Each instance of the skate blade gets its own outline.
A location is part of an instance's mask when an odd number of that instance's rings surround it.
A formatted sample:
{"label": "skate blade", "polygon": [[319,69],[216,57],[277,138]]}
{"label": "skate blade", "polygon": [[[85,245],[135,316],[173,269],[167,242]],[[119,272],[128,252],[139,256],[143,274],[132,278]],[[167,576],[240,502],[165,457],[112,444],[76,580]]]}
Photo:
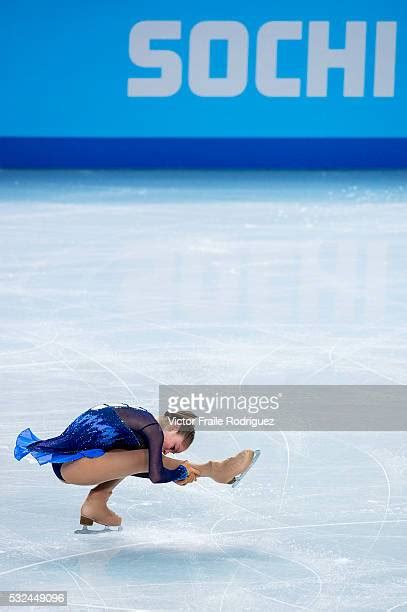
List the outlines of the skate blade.
{"label": "skate blade", "polygon": [[119,532],[123,530],[123,528],[121,525],[116,528],[114,527],[105,526],[104,529],[89,529],[87,525],[82,525],[82,529],[78,529],[73,533],[84,535],[97,534],[109,532]]}
{"label": "skate blade", "polygon": [[261,451],[257,448],[254,452],[253,458],[250,465],[243,471],[240,475],[236,476],[231,486],[232,488],[236,488],[241,482],[246,475],[253,466],[261,454]]}

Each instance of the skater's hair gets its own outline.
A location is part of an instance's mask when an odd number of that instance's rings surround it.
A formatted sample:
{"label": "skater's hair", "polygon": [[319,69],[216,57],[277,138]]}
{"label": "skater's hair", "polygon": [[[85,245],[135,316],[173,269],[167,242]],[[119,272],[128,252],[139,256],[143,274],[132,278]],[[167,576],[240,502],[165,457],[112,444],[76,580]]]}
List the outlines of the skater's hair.
{"label": "skater's hair", "polygon": [[163,416],[159,417],[159,422],[163,430],[174,430],[180,433],[187,447],[191,445],[195,436],[195,428],[193,422],[197,417],[193,412],[187,411],[178,411],[173,413],[166,411]]}

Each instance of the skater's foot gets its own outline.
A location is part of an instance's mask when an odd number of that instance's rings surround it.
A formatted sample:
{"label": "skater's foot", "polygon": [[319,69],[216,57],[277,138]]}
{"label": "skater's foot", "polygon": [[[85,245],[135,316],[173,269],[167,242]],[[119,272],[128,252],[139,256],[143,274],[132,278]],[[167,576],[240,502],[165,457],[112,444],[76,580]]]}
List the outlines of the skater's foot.
{"label": "skater's foot", "polygon": [[111,494],[111,492],[101,491],[90,491],[81,508],[80,524],[85,525],[91,525],[95,522],[107,526],[120,526],[122,521],[121,517],[108,508],[106,503],[108,498]]}
{"label": "skater's foot", "polygon": [[210,469],[208,475],[214,480],[219,483],[232,484],[235,482],[235,477],[247,469],[250,465],[254,456],[254,450],[248,449],[240,452],[236,455],[223,461],[210,461],[209,464]]}

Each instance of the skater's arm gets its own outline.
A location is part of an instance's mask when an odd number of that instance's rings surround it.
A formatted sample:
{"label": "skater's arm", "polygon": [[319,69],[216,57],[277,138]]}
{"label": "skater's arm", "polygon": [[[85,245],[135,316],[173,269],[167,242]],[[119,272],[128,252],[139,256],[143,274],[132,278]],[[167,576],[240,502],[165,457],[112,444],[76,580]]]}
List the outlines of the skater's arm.
{"label": "skater's arm", "polygon": [[172,470],[165,468],[162,461],[162,450],[164,438],[162,430],[158,423],[153,423],[146,426],[141,430],[148,442],[149,458],[149,477],[152,483],[165,483],[178,480],[184,480],[188,475],[188,469],[183,465],[179,465],[176,469]]}

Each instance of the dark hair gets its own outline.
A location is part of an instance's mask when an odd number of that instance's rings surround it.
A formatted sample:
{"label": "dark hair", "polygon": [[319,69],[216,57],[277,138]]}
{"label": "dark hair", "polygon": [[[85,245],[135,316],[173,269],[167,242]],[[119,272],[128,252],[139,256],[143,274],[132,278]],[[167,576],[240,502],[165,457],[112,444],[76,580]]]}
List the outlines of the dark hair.
{"label": "dark hair", "polygon": [[[166,422],[166,429],[176,429],[177,431],[182,437],[187,447],[191,445],[194,439],[195,435],[195,429],[194,425],[192,421],[198,417],[193,412],[180,410],[174,413],[167,411],[163,414]],[[174,420],[174,425],[170,424],[169,417]]]}

